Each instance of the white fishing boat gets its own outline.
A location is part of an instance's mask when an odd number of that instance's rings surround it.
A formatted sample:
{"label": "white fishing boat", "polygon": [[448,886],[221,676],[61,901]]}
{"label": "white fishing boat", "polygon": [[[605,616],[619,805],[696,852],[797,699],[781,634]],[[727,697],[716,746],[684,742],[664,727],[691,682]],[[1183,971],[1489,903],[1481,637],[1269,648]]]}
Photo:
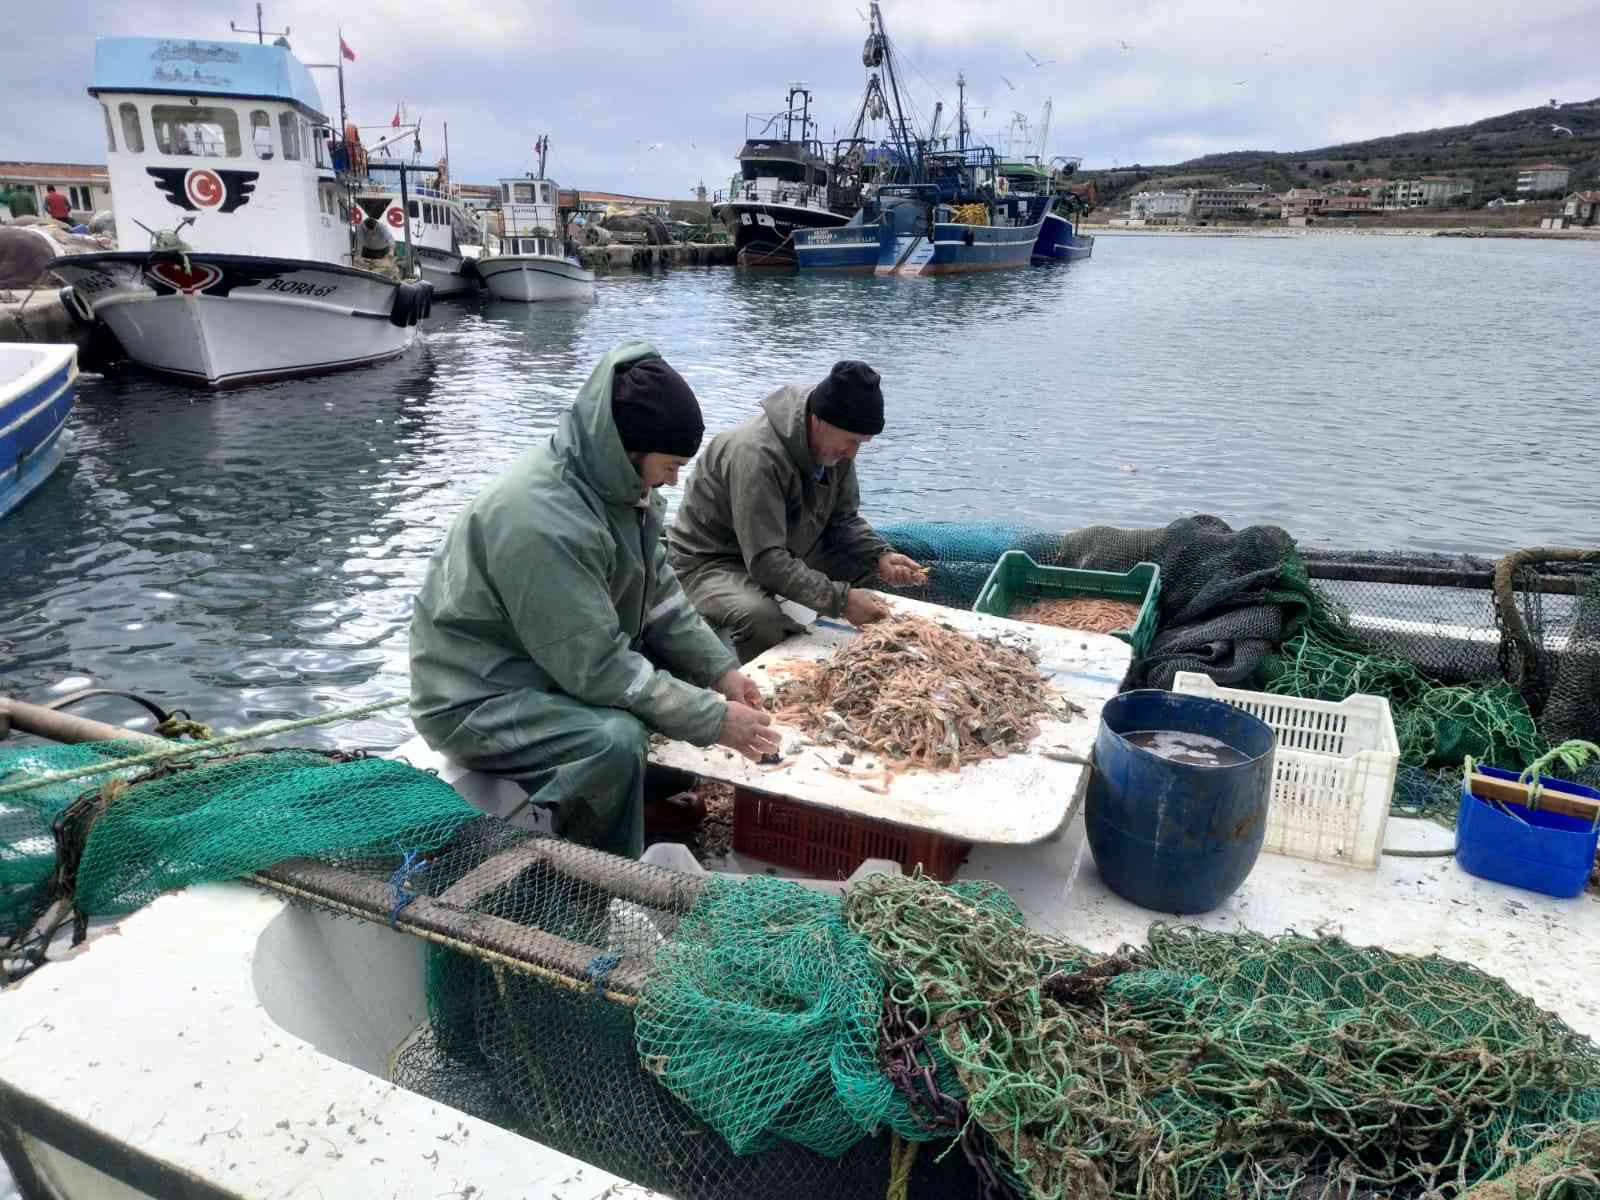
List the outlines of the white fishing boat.
{"label": "white fishing boat", "polygon": [[565,219],[561,210],[559,184],[544,176],[544,153],[541,148],[539,170],[533,175],[499,180],[500,195],[497,209],[491,210],[485,252],[476,265],[476,273],[493,297],[523,302],[593,299],[595,274],[583,267],[565,236]]}
{"label": "white fishing boat", "polygon": [[401,283],[353,266],[350,213],[328,151],[332,132],[312,76],[286,45],[143,38],[100,38],[91,93],[103,108],[120,246],[150,248],[59,259],[54,272],[71,288],[77,311],[111,330],[130,360],[150,370],[212,389],[372,365],[397,356],[410,345],[430,300],[424,283]]}
{"label": "white fishing boat", "polygon": [[466,266],[482,256],[484,236],[480,219],[465,207],[455,186],[444,176],[432,184],[408,185],[405,196],[384,182],[358,191],[352,211],[352,223],[370,215],[384,224],[396,240],[398,257],[408,265],[413,259],[419,276],[433,288],[433,300],[473,294],[479,286],[473,268]]}
{"label": "white fishing boat", "polygon": [[64,427],[74,403],[77,377],[77,349],[71,344],[26,344],[0,343],[0,518],[20,504],[51,475],[62,460]]}

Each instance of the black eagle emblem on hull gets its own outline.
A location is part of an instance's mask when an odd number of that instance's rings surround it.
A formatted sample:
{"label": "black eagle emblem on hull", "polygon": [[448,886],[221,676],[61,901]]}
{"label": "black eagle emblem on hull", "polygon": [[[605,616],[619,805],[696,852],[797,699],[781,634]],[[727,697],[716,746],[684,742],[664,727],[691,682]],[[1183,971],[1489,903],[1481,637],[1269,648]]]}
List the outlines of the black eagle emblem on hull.
{"label": "black eagle emblem on hull", "polygon": [[230,213],[247,204],[256,184],[260,172],[197,167],[146,167],[147,173],[155,179],[157,188],[166,196],[169,202],[187,211],[215,211]]}

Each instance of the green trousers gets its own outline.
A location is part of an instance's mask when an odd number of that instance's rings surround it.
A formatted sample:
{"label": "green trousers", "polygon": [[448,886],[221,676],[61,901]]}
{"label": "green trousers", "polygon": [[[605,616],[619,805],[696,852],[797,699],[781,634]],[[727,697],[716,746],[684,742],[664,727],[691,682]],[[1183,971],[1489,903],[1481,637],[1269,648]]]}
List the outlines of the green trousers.
{"label": "green trousers", "polygon": [[561,694],[511,693],[481,703],[450,729],[440,729],[441,721],[417,722],[428,744],[462,766],[512,779],[527,792],[526,804],[512,811],[493,814],[512,821],[527,806],[550,808],[555,832],[563,838],[620,856],[637,859],[644,850],[643,801],[648,731],[639,720],[624,710],[589,706]]}
{"label": "green trousers", "polygon": [[[700,615],[731,643],[741,662],[746,664],[789,637],[804,631],[804,627],[785,615],[774,596],[758,585],[740,562],[708,564],[679,577],[687,597]],[[849,581],[853,586],[868,586],[874,577],[872,570],[858,575],[858,566],[820,550],[805,558],[806,565],[833,580]]]}

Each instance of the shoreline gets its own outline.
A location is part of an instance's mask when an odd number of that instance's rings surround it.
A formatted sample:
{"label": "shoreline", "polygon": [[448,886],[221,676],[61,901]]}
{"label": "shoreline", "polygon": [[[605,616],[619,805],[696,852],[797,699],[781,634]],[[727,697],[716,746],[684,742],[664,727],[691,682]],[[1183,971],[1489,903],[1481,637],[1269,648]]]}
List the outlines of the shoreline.
{"label": "shoreline", "polygon": [[1430,226],[1410,227],[1394,226],[1356,227],[1336,225],[1299,226],[1219,226],[1213,225],[1115,226],[1082,222],[1078,226],[1083,233],[1105,236],[1279,237],[1317,236],[1321,235],[1399,237],[1441,237],[1588,242],[1600,241],[1600,227],[1560,230],[1519,227],[1457,226]]}

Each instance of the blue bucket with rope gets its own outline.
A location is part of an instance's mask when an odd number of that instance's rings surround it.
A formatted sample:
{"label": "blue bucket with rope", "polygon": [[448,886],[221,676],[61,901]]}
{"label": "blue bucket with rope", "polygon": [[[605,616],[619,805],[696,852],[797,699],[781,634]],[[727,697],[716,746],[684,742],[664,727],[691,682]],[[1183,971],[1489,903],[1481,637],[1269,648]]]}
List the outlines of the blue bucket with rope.
{"label": "blue bucket with rope", "polygon": [[1150,910],[1179,915],[1209,912],[1228,898],[1250,874],[1263,846],[1271,787],[1275,735],[1271,727],[1252,714],[1215,699],[1155,690],[1135,690],[1115,696],[1102,709],[1085,809],[1086,833],[1095,862],[1106,884],[1121,897]]}
{"label": "blue bucket with rope", "polygon": [[[1489,799],[1473,794],[1472,785],[1474,775],[1515,784],[1521,779],[1518,772],[1474,764],[1463,775],[1458,816],[1456,861],[1472,875],[1557,897],[1568,898],[1581,894],[1595,867],[1600,828],[1594,819],[1507,800]],[[1539,775],[1539,791],[1551,799],[1565,797],[1600,806],[1600,790]]]}

